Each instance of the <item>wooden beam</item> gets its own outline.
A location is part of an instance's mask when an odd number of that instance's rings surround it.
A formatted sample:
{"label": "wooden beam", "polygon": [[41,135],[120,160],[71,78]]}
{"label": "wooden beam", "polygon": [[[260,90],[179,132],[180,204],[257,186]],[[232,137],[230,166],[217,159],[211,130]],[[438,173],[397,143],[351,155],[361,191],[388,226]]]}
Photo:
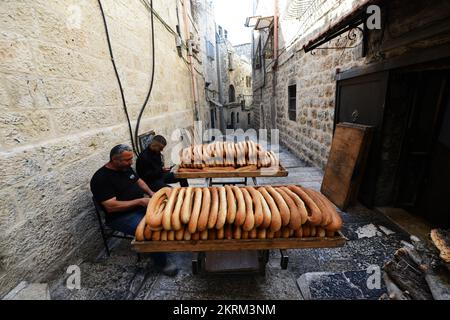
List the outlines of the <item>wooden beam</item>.
{"label": "wooden beam", "polygon": [[347,239],[339,232],[336,237],[328,238],[315,238],[265,239],[217,240],[165,241],[152,241],[138,242],[133,240],[131,244],[134,251],[141,253],[154,252],[196,252],[219,251],[263,250],[274,249],[294,249],[317,248],[330,248],[343,246]]}

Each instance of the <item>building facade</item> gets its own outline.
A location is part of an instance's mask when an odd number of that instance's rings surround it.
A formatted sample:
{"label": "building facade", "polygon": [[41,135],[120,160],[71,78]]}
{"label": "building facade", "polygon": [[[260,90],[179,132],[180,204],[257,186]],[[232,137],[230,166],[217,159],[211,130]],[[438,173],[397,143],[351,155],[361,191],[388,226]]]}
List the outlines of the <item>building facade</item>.
{"label": "building facade", "polygon": [[220,66],[219,73],[222,96],[222,100],[226,129],[239,129],[246,130],[252,127],[251,123],[253,115],[252,69],[251,64],[247,57],[249,55],[248,51],[249,47],[247,44],[239,46],[233,46],[229,40],[227,31],[218,25],[218,44],[220,60]]}
{"label": "building facade", "polygon": [[[139,113],[149,91],[152,75],[152,36],[154,37],[155,57],[153,89],[140,123],[139,135],[152,130],[167,137],[169,141],[166,159],[170,159],[174,129],[191,127],[198,120],[202,120],[205,126],[210,126],[210,104],[207,98],[217,99],[217,75],[215,64],[203,59],[204,43],[215,43],[214,21],[210,20],[204,25],[212,30],[202,30],[198,19],[214,18],[210,8],[200,8],[200,14],[187,0],[153,1],[154,33],[151,29],[150,1],[127,1],[123,0],[101,1],[114,57],[129,118],[128,123],[119,86],[112,63],[101,9],[98,1],[36,1],[32,2],[14,1],[2,1],[0,8],[0,101],[1,161],[0,224],[0,297],[22,280],[43,282],[55,272],[64,273],[68,266],[98,251],[102,244],[89,189],[89,182],[94,172],[108,161],[110,148],[119,143],[133,144],[129,132],[134,133]],[[215,96],[205,90],[206,82],[211,83],[210,87]]]}
{"label": "building facade", "polygon": [[335,123],[350,122],[373,126],[375,131],[359,199],[370,206],[396,205],[410,207],[414,210],[428,214],[430,220],[450,225],[448,207],[444,205],[445,196],[439,191],[450,174],[444,165],[450,158],[448,126],[450,38],[449,22],[450,2],[440,0],[426,1],[338,0],[260,0],[254,2],[254,15],[247,20],[247,25],[253,29],[253,87],[255,110],[255,127],[279,129],[281,143],[310,165],[325,169],[332,141]]}

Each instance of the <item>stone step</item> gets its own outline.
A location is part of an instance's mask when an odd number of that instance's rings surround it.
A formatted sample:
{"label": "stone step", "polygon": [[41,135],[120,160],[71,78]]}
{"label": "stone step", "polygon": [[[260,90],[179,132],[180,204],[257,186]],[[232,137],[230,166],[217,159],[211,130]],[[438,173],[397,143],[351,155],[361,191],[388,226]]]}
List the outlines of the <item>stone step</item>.
{"label": "stone step", "polygon": [[45,283],[29,283],[25,281],[22,281],[1,300],[51,300],[50,297],[49,286]]}
{"label": "stone step", "polygon": [[379,283],[372,278],[375,272],[369,272],[366,270],[361,270],[357,271],[349,271],[336,273],[330,272],[316,272],[306,273],[302,275],[297,279],[297,283],[302,295],[305,300],[350,300],[365,299],[378,300],[386,291],[383,281],[379,277]]}

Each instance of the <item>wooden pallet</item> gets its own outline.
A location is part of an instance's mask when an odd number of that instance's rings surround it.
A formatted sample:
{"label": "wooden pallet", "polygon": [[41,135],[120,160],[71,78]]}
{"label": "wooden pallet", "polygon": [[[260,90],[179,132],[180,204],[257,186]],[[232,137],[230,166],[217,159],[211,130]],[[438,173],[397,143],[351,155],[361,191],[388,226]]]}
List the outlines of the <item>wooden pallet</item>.
{"label": "wooden pallet", "polygon": [[321,238],[317,237],[309,238],[286,238],[268,239],[212,240],[169,241],[150,241],[138,242],[133,240],[131,244],[133,249],[138,253],[159,252],[196,252],[219,251],[261,250],[280,249],[295,249],[318,248],[331,248],[344,246],[347,239],[339,231],[335,237],[329,237]]}
{"label": "wooden pallet", "polygon": [[201,172],[179,172],[179,166],[177,165],[174,171],[175,178],[195,179],[198,178],[245,178],[268,177],[284,177],[288,176],[288,172],[281,164],[278,169],[264,168],[252,171],[229,171],[207,172],[209,171]]}

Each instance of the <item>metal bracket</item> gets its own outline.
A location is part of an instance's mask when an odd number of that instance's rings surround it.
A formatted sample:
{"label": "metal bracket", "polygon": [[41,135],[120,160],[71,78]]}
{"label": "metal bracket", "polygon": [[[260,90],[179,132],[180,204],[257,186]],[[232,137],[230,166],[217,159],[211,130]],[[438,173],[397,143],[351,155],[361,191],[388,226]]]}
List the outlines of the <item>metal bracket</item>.
{"label": "metal bracket", "polygon": [[[363,50],[363,56],[365,56],[366,48],[366,37],[367,31],[366,33],[366,28],[357,27],[353,27],[346,30],[347,32],[348,30],[347,36],[348,40],[355,40],[357,36],[355,31],[357,30],[361,32],[362,36]],[[340,50],[351,49],[355,48],[359,46],[359,44],[352,46],[331,47],[316,47],[310,50],[311,51],[311,55],[315,55],[316,54],[315,50]]]}

